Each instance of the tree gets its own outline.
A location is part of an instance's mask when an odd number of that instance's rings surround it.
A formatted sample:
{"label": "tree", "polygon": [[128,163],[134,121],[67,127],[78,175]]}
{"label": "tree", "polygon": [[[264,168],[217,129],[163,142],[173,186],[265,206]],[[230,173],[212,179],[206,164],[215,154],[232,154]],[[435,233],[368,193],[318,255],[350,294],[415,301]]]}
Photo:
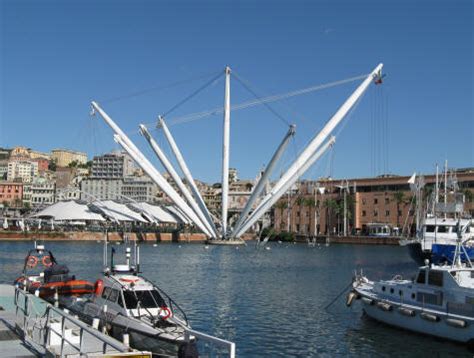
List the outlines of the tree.
{"label": "tree", "polygon": [[327,234],[331,233],[329,231],[332,225],[332,220],[333,214],[337,211],[338,205],[337,201],[335,199],[331,199],[327,198],[323,203],[323,205],[326,209],[326,232]]}
{"label": "tree", "polygon": [[71,161],[68,165],[69,168],[74,168],[78,167],[78,163],[77,160],[73,160],[75,161]]}
{"label": "tree", "polygon": [[393,195],[394,200],[396,201],[397,207],[397,227],[400,227],[400,205],[405,202],[405,193],[401,191],[396,191]]}
{"label": "tree", "polygon": [[48,165],[48,170],[52,171],[56,171],[57,167],[57,165],[56,160],[51,160]]}

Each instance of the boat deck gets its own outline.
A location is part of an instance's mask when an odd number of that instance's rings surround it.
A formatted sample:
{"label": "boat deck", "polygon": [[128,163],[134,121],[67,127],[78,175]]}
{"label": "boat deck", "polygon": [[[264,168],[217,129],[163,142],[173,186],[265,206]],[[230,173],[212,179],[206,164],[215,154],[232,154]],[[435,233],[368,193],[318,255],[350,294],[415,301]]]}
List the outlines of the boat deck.
{"label": "boat deck", "polygon": [[122,343],[92,328],[64,311],[52,307],[44,300],[22,291],[18,292],[17,305],[15,305],[15,286],[0,284],[0,351],[2,357],[26,357],[49,356],[77,357],[81,356],[108,357],[118,354],[122,357],[151,357],[150,352],[139,352],[131,349]]}
{"label": "boat deck", "polygon": [[15,322],[16,318],[14,300],[14,294],[15,290],[13,286],[1,284],[0,287],[0,351],[4,357],[35,357],[39,354],[44,354],[45,352],[38,351],[30,345],[24,342],[15,330]]}

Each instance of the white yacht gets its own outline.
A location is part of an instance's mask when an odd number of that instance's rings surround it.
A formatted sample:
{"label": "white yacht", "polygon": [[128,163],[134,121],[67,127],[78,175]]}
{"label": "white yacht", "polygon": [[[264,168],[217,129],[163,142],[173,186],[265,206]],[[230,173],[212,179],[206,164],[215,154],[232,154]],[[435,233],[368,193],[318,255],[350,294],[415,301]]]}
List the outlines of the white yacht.
{"label": "white yacht", "polygon": [[[354,299],[360,300],[364,312],[370,317],[378,321],[394,326],[413,331],[451,340],[470,344],[474,342],[474,269],[469,259],[466,264],[461,262],[461,253],[466,254],[459,237],[456,247],[454,264],[448,265],[435,265],[427,263],[420,268],[418,274],[413,280],[407,280],[397,276],[389,280],[383,280],[376,282],[371,281],[362,274],[358,274],[354,277],[352,291],[348,294],[347,305],[351,305]],[[466,226],[461,230],[466,231]]]}

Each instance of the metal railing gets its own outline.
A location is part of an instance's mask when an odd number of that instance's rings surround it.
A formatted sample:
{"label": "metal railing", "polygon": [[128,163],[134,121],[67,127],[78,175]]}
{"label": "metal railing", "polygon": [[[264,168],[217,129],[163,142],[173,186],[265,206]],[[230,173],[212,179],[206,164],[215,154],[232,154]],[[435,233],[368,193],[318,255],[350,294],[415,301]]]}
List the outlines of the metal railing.
{"label": "metal railing", "polygon": [[42,347],[46,350],[55,348],[60,350],[55,353],[64,358],[66,348],[70,348],[74,351],[67,354],[81,354],[92,353],[83,351],[86,340],[89,348],[97,351],[93,353],[107,353],[113,352],[126,353],[132,351],[129,347],[91,327],[62,310],[51,305],[29,293],[16,287],[14,301],[16,309],[16,319],[17,329],[22,337],[31,341],[35,344]]}
{"label": "metal railing", "polygon": [[[219,338],[197,331],[184,327],[185,331],[185,341],[190,343],[192,337],[197,338],[198,342],[201,341],[204,343],[210,343],[214,345],[223,349],[225,351],[220,354],[209,354],[209,356],[223,356],[223,353],[230,358],[236,358],[236,347],[235,343]],[[201,355],[202,352],[200,350],[200,356],[206,356],[205,354]]]}

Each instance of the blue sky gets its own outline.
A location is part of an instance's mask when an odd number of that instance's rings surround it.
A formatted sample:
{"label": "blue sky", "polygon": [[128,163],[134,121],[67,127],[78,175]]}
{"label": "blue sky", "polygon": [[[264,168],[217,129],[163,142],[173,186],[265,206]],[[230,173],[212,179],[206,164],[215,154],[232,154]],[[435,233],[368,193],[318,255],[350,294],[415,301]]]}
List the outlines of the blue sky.
{"label": "blue sky", "polygon": [[[43,151],[64,147],[85,151],[91,156],[117,148],[110,131],[99,118],[89,118],[89,102],[96,99],[150,157],[151,153],[136,131],[139,123],[152,123],[158,115],[164,113],[228,65],[262,95],[272,95],[368,73],[380,62],[384,62],[387,75],[383,86],[372,86],[350,117],[337,139],[331,162],[327,157],[307,174],[308,179],[331,173],[334,177],[363,177],[386,172],[408,175],[415,171],[430,172],[447,158],[453,167],[474,166],[473,83],[473,5],[471,1],[104,1],[42,1],[2,0],[0,4],[1,35],[0,146],[24,145]],[[237,167],[241,177],[251,178],[268,159],[287,129],[287,125],[263,106],[232,113],[231,166]],[[272,104],[272,108],[286,120],[297,125],[297,135],[277,171],[277,176],[358,84],[350,84]],[[210,182],[219,181],[221,146],[222,114],[190,123],[172,125],[171,129],[195,177]],[[177,117],[223,105],[223,83],[222,79],[167,116],[170,123]],[[254,97],[233,79],[231,103],[238,104]],[[183,84],[130,98],[130,93],[195,78]],[[169,154],[162,133],[154,131],[158,140]],[[126,97],[116,101],[106,100],[121,96]]]}

